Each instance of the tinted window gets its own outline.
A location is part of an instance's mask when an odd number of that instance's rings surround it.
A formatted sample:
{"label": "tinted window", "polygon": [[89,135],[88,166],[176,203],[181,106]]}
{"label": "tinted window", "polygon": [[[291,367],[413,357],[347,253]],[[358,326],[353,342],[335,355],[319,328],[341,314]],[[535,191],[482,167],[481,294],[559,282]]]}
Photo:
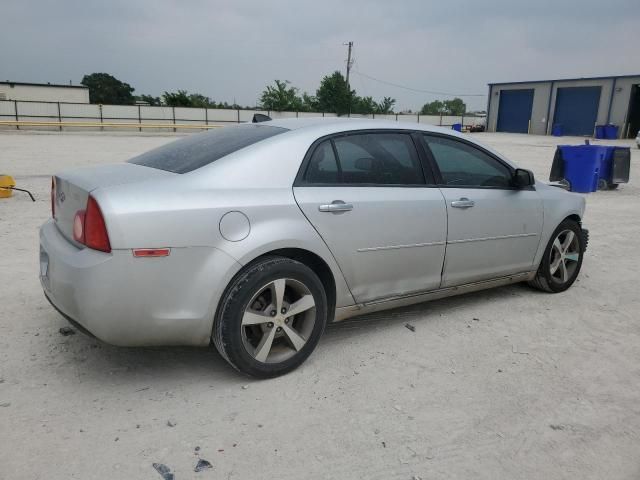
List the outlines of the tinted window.
{"label": "tinted window", "polygon": [[186,173],[202,167],[236,151],[278,134],[286,132],[287,129],[263,125],[250,125],[224,127],[185,138],[168,144],[145,153],[130,160],[128,162],[177,173]]}
{"label": "tinted window", "polygon": [[445,185],[455,186],[506,187],[511,186],[511,172],[507,166],[480,150],[465,143],[440,137],[424,136],[441,173]]}
{"label": "tinted window", "polygon": [[328,139],[317,146],[310,160],[306,175],[306,181],[309,183],[328,183],[333,184],[339,182],[339,170],[331,143]]}
{"label": "tinted window", "polygon": [[376,184],[405,185],[424,184],[425,181],[418,155],[412,140],[408,134],[385,133],[372,133],[370,134],[357,134],[340,137],[334,139],[341,175],[341,182],[348,184]]}

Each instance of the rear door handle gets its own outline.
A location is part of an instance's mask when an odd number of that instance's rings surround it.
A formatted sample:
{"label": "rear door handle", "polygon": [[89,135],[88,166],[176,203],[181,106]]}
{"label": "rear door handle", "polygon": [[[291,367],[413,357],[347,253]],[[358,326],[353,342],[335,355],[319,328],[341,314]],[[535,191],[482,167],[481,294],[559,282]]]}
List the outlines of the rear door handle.
{"label": "rear door handle", "polygon": [[463,197],[458,200],[453,201],[451,202],[451,206],[455,208],[470,208],[474,206],[475,202],[465,197]]}
{"label": "rear door handle", "polygon": [[320,212],[342,212],[349,211],[353,210],[353,204],[347,203],[340,200],[335,200],[330,204],[323,204],[318,207]]}

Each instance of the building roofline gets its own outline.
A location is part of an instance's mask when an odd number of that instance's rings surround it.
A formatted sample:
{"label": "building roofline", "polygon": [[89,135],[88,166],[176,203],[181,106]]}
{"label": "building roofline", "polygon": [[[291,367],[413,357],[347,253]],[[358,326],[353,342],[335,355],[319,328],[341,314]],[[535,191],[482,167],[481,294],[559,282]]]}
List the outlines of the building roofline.
{"label": "building roofline", "polygon": [[70,85],[64,84],[42,83],[23,82],[5,81],[0,81],[0,84],[5,85],[13,85],[28,86],[51,87],[75,88],[78,89],[88,89],[88,87],[83,85]]}
{"label": "building roofline", "polygon": [[608,76],[586,77],[567,78],[559,79],[548,79],[538,80],[524,81],[508,82],[488,83],[489,86],[504,85],[527,84],[541,83],[558,82],[576,81],[583,80],[609,80],[625,78],[631,78],[636,77],[640,78],[640,74],[635,74],[631,75],[620,75]]}

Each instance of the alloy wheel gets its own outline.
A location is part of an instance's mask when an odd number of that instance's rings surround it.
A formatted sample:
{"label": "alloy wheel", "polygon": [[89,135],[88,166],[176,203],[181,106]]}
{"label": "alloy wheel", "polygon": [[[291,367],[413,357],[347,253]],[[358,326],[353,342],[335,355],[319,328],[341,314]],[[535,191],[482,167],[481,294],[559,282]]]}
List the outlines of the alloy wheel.
{"label": "alloy wheel", "polygon": [[566,283],[573,275],[578,267],[578,263],[580,259],[580,243],[577,235],[571,230],[567,229],[560,232],[556,237],[552,245],[551,252],[549,259],[549,266],[551,277],[558,283]]}
{"label": "alloy wheel", "polygon": [[300,281],[288,278],[281,278],[273,281],[258,289],[248,304],[243,314],[241,324],[243,345],[249,354],[256,360],[263,363],[276,363],[285,361],[297,354],[305,345],[313,330],[316,319],[315,302],[309,288]]}

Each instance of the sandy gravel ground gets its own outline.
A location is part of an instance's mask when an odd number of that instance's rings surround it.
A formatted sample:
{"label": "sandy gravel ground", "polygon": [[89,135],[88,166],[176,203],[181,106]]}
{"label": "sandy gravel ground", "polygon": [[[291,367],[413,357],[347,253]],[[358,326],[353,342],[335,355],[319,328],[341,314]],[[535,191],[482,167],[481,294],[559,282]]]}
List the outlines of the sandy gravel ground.
{"label": "sandy gravel ground", "polygon": [[[80,334],[64,337],[57,331],[67,323],[44,300],[38,280],[38,227],[49,215],[49,175],[64,167],[118,161],[176,138],[171,136],[112,134],[47,134],[0,132],[0,173],[14,174],[20,185],[33,190],[38,200],[32,204],[24,194],[0,202],[0,479],[162,479],[151,464],[166,464],[178,480],[187,479],[636,479],[640,477],[640,298],[638,284],[640,265],[640,151],[633,149],[632,182],[616,191],[589,194],[585,223],[591,231],[591,241],[579,281],[565,294],[545,295],[518,285],[369,316],[330,327],[313,356],[296,372],[271,381],[251,381],[238,375],[211,349],[170,348],[126,349],[107,346]],[[478,134],[486,142],[546,179],[557,138],[501,134]],[[195,474],[197,458],[207,459],[214,468]],[[416,327],[414,332],[404,327],[407,321]],[[562,138],[562,144],[580,140]]]}

